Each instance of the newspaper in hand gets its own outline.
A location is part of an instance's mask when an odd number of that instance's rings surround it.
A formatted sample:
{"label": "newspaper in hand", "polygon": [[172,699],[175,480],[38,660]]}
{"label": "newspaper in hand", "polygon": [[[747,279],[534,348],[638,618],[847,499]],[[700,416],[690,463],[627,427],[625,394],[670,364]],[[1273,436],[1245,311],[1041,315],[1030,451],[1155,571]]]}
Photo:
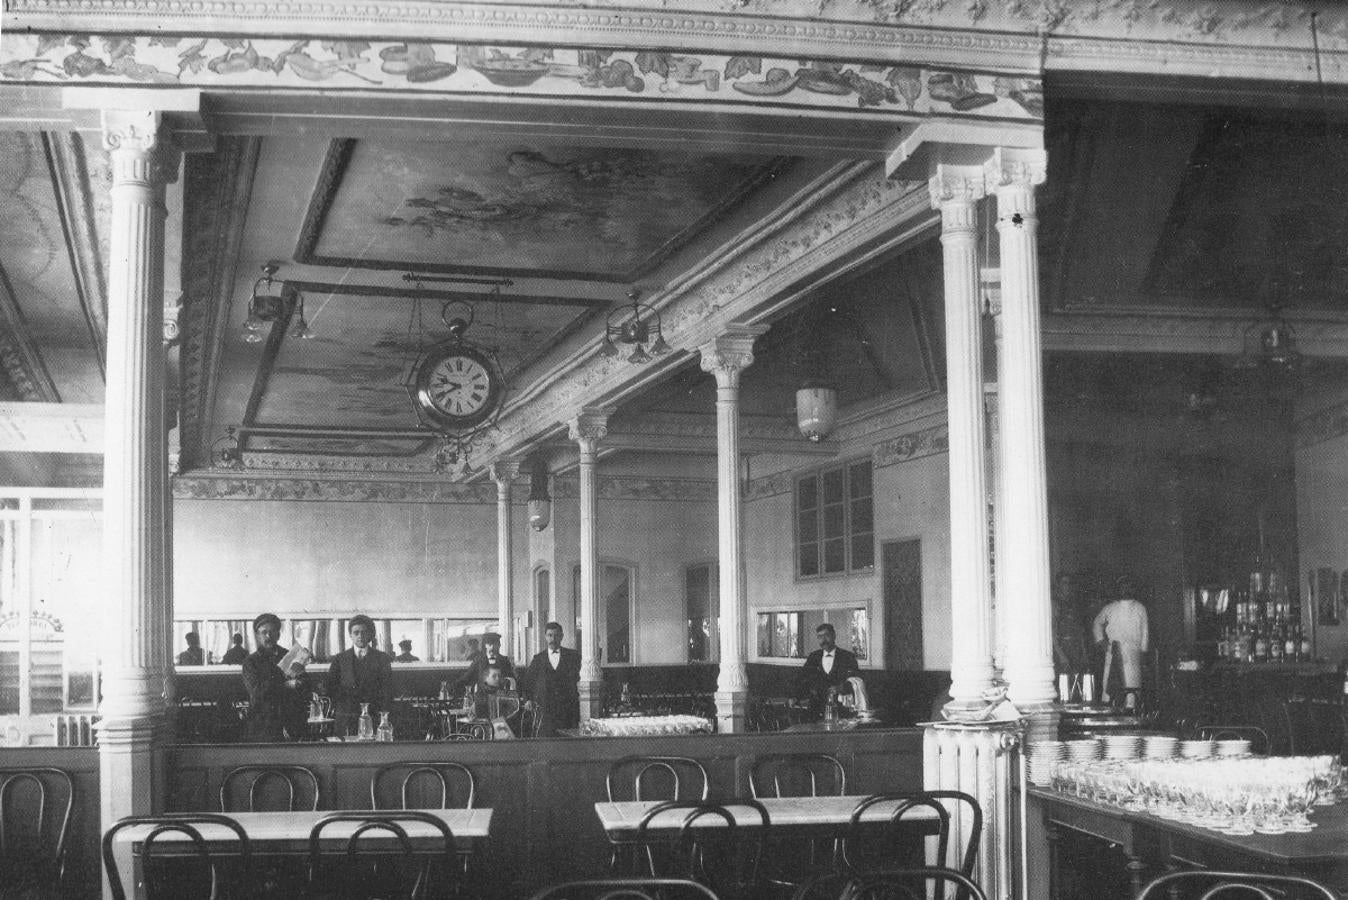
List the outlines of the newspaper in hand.
{"label": "newspaper in hand", "polygon": [[307,648],[295,643],[277,664],[288,679],[299,673],[296,669],[301,669],[313,660],[313,655]]}

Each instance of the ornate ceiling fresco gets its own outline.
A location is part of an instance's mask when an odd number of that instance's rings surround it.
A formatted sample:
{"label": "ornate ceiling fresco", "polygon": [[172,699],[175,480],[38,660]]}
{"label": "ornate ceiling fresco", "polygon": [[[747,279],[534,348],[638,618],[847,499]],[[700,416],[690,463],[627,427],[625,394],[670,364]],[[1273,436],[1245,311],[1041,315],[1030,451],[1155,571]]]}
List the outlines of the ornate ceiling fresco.
{"label": "ornate ceiling fresco", "polygon": [[457,143],[397,143],[347,140],[332,143],[295,256],[298,262],[329,266],[445,272],[469,272],[631,282],[642,277],[786,165],[784,160],[749,156],[710,156],[668,151]]}

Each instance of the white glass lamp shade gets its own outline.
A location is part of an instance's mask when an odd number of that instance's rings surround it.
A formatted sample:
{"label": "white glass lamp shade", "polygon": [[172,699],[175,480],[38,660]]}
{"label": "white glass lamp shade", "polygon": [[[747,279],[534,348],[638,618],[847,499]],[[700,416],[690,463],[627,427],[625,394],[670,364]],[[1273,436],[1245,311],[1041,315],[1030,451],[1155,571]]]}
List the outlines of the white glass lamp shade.
{"label": "white glass lamp shade", "polygon": [[540,532],[546,529],[550,523],[551,509],[551,501],[546,499],[530,499],[527,504],[528,512],[528,520],[531,528]]}
{"label": "white glass lamp shade", "polygon": [[817,442],[828,436],[835,426],[837,413],[837,391],[831,387],[815,386],[804,386],[796,392],[797,422],[800,432],[811,441]]}

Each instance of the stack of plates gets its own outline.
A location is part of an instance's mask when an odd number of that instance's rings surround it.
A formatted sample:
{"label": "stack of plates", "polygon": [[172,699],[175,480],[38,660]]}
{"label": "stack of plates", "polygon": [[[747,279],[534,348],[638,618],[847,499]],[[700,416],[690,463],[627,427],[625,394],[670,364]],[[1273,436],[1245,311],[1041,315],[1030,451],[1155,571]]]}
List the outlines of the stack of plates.
{"label": "stack of plates", "polygon": [[1244,739],[1216,740],[1216,756],[1221,757],[1241,757],[1250,755],[1251,749],[1251,741]]}
{"label": "stack of plates", "polygon": [[1104,748],[1104,759],[1109,760],[1131,760],[1139,757],[1141,749],[1142,739],[1140,735],[1132,734],[1109,734],[1102,737]]}
{"label": "stack of plates", "polygon": [[1214,750],[1214,742],[1210,740],[1187,740],[1180,742],[1180,750],[1182,758],[1195,759],[1206,759],[1212,757]]}
{"label": "stack of plates", "polygon": [[1099,760],[1101,756],[1101,744],[1099,738],[1086,738],[1066,741],[1068,759],[1073,762],[1089,762]]}
{"label": "stack of plates", "polygon": [[1028,778],[1033,783],[1042,786],[1047,786],[1051,784],[1055,766],[1064,758],[1066,750],[1065,744],[1060,741],[1042,741],[1030,745],[1028,753]]}
{"label": "stack of plates", "polygon": [[1179,743],[1178,738],[1168,735],[1147,735],[1144,740],[1144,757],[1148,759],[1170,759],[1174,757]]}

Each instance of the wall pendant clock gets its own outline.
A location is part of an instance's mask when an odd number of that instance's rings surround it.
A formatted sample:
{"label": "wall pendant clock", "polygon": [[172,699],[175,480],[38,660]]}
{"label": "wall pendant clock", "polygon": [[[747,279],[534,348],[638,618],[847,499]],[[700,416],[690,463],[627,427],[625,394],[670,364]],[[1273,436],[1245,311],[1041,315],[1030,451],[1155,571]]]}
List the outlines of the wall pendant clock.
{"label": "wall pendant clock", "polygon": [[416,411],[423,425],[451,434],[460,435],[477,430],[493,421],[505,395],[505,380],[493,355],[464,336],[472,319],[450,318],[441,312],[452,337],[425,350],[414,366],[408,386]]}

